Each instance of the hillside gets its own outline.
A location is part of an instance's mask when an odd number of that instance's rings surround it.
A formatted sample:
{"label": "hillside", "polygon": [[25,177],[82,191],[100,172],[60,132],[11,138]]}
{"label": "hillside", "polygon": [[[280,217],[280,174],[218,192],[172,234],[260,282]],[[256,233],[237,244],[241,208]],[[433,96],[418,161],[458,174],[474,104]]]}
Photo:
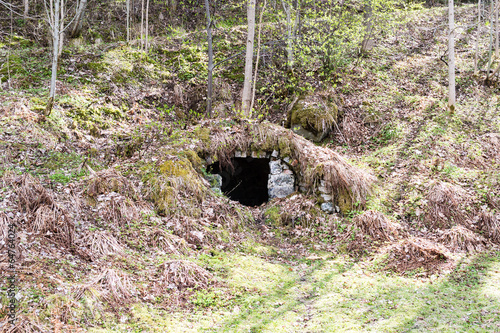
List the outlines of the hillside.
{"label": "hillside", "polygon": [[[485,73],[474,74],[476,8],[468,4],[456,8],[457,106],[453,112],[447,108],[447,8],[419,6],[392,16],[386,30],[373,37],[373,48],[328,75],[318,67],[312,72],[300,67],[286,71],[284,47],[263,59],[256,97],[256,118],[245,120],[240,112],[244,56],[226,61],[215,74],[214,117],[206,117],[206,35],[204,30],[172,30],[152,38],[149,52],[139,51],[136,42],[108,41],[65,46],[61,56],[56,103],[50,115],[43,117],[48,95],[50,49],[29,36],[1,34],[0,151],[0,264],[2,268],[0,332],[341,332],[345,331],[412,332],[499,331],[500,327],[500,105],[498,83],[495,78],[485,82]],[[218,62],[244,49],[245,26],[224,22],[216,29]],[[285,197],[253,200],[259,190],[251,188],[261,178],[276,180],[273,189],[287,191]],[[332,130],[318,143],[303,137],[290,122],[293,113],[302,127],[327,126]],[[485,32],[479,41],[481,69],[487,61],[490,36]],[[263,25],[264,35],[280,38],[279,23]],[[9,323],[9,304],[16,304],[15,324]],[[9,276],[13,278],[18,289],[10,296]],[[300,123],[301,109],[307,110],[308,123]],[[8,246],[15,243],[15,255],[9,257]],[[314,111],[319,104],[331,113]],[[242,13],[238,6],[224,9]]]}

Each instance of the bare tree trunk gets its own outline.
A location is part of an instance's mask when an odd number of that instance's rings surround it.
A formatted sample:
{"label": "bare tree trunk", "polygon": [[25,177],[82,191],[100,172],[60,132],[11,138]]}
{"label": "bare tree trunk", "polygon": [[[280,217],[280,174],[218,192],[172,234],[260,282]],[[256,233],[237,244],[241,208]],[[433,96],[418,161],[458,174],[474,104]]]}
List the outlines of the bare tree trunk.
{"label": "bare tree trunk", "polygon": [[361,47],[361,52],[366,54],[369,50],[369,46],[373,27],[373,20],[372,22],[373,14],[372,5],[371,0],[368,0],[368,4],[365,7],[365,16],[364,14],[365,22],[365,35],[363,39]]}
{"label": "bare tree trunk", "polygon": [[53,105],[56,91],[56,86],[57,72],[60,41],[59,43],[60,31],[60,10],[61,0],[54,0],[54,6],[52,14],[53,15],[52,26],[53,51],[51,77],[50,86],[49,99],[44,115],[49,116],[52,110]]}
{"label": "bare tree trunk", "polygon": [[242,96],[242,110],[245,116],[249,118],[251,117],[251,111],[250,107],[251,103],[251,90],[252,78],[253,56],[254,37],[255,31],[255,12],[256,0],[249,0],[247,10],[248,31],[247,38],[246,54],[245,63],[245,71],[244,84]]}
{"label": "bare tree trunk", "polygon": [[261,38],[262,22],[263,16],[266,6],[267,0],[264,0],[264,2],[260,13],[259,22],[258,38],[257,53],[257,57],[255,67],[254,78],[253,82],[252,95],[250,110],[252,110],[254,105],[255,100],[255,96],[257,77],[258,68],[260,55],[261,43]]}
{"label": "bare tree trunk", "polygon": [[208,64],[207,100],[207,113],[208,117],[211,117],[212,109],[213,85],[213,70],[214,66],[213,61],[213,56],[212,33],[212,23],[211,19],[210,14],[209,0],[205,0],[205,4],[207,23],[207,31],[208,51],[208,55],[209,59]]}
{"label": "bare tree trunk", "polygon": [[23,17],[26,22],[27,18],[29,11],[29,0],[23,0],[24,8]]}
{"label": "bare tree trunk", "polygon": [[293,67],[294,58],[293,57],[293,37],[291,17],[291,5],[286,2],[286,0],[281,0],[281,3],[284,11],[286,15],[287,40],[287,46],[286,50],[287,54],[287,66],[290,71]]}
{"label": "bare tree trunk", "polygon": [[141,34],[141,50],[143,50],[144,46],[144,0],[142,0],[141,3],[142,3],[141,14],[141,26],[140,30]]}
{"label": "bare tree trunk", "polygon": [[126,0],[126,23],[127,43],[130,43],[130,0]]}
{"label": "bare tree trunk", "polygon": [[475,55],[474,62],[474,75],[477,75],[478,73],[478,58],[479,46],[480,32],[481,12],[481,0],[478,0],[478,19],[476,37]]}
{"label": "bare tree trunk", "polygon": [[69,35],[71,38],[78,37],[81,33],[83,22],[83,20],[87,4],[87,0],[81,0],[77,9],[76,12],[74,20],[73,26]]}
{"label": "bare tree trunk", "polygon": [[499,4],[498,0],[496,0],[495,3],[494,12],[495,10],[495,56],[498,60],[499,54],[499,31],[498,26],[499,28],[498,18]]}
{"label": "bare tree trunk", "polygon": [[296,16],[294,24],[293,36],[293,40],[296,41],[297,36],[300,32],[301,26],[301,17],[300,19],[301,7],[300,0],[296,0]]}
{"label": "bare tree trunk", "polygon": [[492,60],[493,42],[494,44],[493,37],[493,7],[493,1],[491,1],[490,6],[490,15],[489,19],[490,23],[490,42],[489,49],[488,64],[486,72],[486,80],[484,81],[488,81],[490,77],[490,71],[492,64]]}
{"label": "bare tree trunk", "polygon": [[146,9],[146,22],[145,31],[145,50],[146,54],[148,52],[149,42],[148,37],[149,39],[149,0],[147,0]]}
{"label": "bare tree trunk", "polygon": [[454,15],[454,4],[453,0],[449,0],[449,107],[451,112],[454,112],[455,106],[455,67],[454,40],[455,36]]}

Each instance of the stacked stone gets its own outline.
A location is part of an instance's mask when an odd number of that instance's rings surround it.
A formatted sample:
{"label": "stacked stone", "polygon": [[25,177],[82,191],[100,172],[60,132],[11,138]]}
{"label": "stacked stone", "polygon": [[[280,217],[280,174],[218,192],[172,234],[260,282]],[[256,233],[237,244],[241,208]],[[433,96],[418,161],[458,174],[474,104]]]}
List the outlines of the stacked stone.
{"label": "stacked stone", "polygon": [[269,163],[270,169],[270,173],[268,183],[268,191],[269,199],[276,198],[283,198],[295,192],[295,178],[292,171],[289,168],[287,164],[278,159],[279,154],[275,149],[271,155],[271,159],[272,159]]}
{"label": "stacked stone", "polygon": [[324,180],[320,180],[320,185],[317,189],[321,198],[323,199],[324,203],[321,204],[321,209],[325,212],[330,214],[334,212],[334,211],[339,212],[340,210],[338,206],[334,206],[333,203],[333,198],[331,194],[327,191],[326,184]]}

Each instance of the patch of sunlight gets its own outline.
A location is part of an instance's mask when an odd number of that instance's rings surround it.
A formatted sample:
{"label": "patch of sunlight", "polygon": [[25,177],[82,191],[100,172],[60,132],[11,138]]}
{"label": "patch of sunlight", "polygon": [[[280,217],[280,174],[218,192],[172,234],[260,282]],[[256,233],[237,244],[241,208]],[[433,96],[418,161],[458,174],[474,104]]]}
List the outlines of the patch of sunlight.
{"label": "patch of sunlight", "polygon": [[484,279],[484,285],[481,290],[485,297],[494,299],[500,303],[500,262],[495,262],[491,267]]}
{"label": "patch of sunlight", "polygon": [[227,257],[227,269],[229,270],[229,274],[227,282],[231,285],[241,287],[252,289],[253,288],[265,293],[274,291],[278,284],[293,280],[295,274],[289,271],[289,269],[283,265],[271,263],[261,258],[253,256],[248,256],[235,254]]}
{"label": "patch of sunlight", "polygon": [[[114,327],[109,332],[130,332],[130,330],[144,332],[170,332],[174,333],[181,332],[198,332],[202,329],[213,328],[216,323],[222,320],[226,312],[211,312],[203,313],[199,311],[191,312],[187,312],[183,311],[171,313],[148,306],[138,304],[132,307],[132,314],[133,318],[130,323],[119,324]],[[109,331],[89,331],[92,332],[107,332]]]}
{"label": "patch of sunlight", "polygon": [[308,330],[330,332],[356,331],[361,332],[373,330],[378,331],[393,331],[402,326],[408,321],[417,316],[425,300],[414,295],[420,293],[428,285],[422,281],[400,277],[388,276],[384,273],[373,273],[354,267],[342,273],[345,269],[340,262],[336,263],[332,262],[325,265],[323,270],[314,275],[318,279],[324,279],[329,274],[332,279],[327,279],[320,295],[314,305],[316,314],[307,327]]}

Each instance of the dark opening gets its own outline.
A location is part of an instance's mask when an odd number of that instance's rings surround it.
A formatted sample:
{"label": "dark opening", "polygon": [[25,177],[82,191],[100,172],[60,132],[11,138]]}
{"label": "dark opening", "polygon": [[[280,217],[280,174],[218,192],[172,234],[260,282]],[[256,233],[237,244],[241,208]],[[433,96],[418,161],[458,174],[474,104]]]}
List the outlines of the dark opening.
{"label": "dark opening", "polygon": [[263,158],[256,158],[248,157],[246,158],[234,158],[231,160],[233,167],[221,167],[219,162],[211,164],[207,169],[213,174],[218,174],[222,176],[222,185],[221,189],[223,193],[231,199],[237,201],[246,206],[258,206],[268,201],[268,177],[270,172],[269,163],[269,159]]}

